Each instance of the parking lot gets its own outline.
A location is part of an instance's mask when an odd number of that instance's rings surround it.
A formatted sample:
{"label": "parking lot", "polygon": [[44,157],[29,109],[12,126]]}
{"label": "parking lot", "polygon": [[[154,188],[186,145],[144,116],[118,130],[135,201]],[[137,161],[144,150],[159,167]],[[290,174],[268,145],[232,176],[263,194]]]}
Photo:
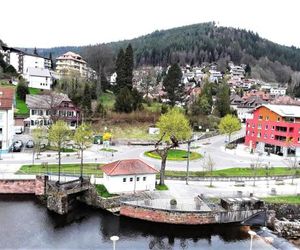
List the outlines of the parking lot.
{"label": "parking lot", "polygon": [[22,141],[23,145],[22,150],[21,148],[21,152],[25,152],[24,153],[28,152],[32,152],[32,148],[26,148],[26,144],[29,140],[33,140],[31,135],[27,134],[15,134],[13,138],[13,143],[17,141]]}

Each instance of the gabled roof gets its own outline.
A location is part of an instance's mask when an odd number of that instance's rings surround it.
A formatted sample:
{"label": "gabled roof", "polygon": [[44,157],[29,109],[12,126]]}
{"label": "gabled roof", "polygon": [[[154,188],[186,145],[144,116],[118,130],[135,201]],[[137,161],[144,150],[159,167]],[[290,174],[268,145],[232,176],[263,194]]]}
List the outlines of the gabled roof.
{"label": "gabled roof", "polygon": [[253,111],[261,107],[265,107],[283,117],[300,117],[300,106],[290,105],[280,105],[268,104],[264,104],[253,110]]}
{"label": "gabled roof", "polygon": [[39,68],[29,67],[27,70],[28,75],[32,76],[45,77],[51,77],[51,75],[49,69],[45,69]]}
{"label": "gabled roof", "polygon": [[147,174],[154,174],[158,173],[158,170],[139,159],[130,159],[126,160],[121,160],[110,163],[103,166],[102,167],[102,171],[107,175],[111,176],[126,175]]}
{"label": "gabled roof", "polygon": [[70,102],[72,102],[66,94],[59,93],[61,94],[37,95],[26,95],[26,105],[27,105],[29,109],[39,108],[40,109],[48,109],[52,107],[58,107],[63,101]]}
{"label": "gabled roof", "polygon": [[0,87],[0,110],[6,110],[11,109],[14,101],[14,97],[15,91],[13,88],[4,87]]}

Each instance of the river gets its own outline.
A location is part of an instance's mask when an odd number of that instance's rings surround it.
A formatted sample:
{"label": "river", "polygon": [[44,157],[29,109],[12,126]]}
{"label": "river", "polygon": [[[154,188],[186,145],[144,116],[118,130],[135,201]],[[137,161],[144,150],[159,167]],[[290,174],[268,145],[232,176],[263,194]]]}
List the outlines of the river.
{"label": "river", "polygon": [[[98,210],[82,205],[75,209],[74,212],[66,216],[60,216],[50,212],[33,197],[24,196],[12,197],[0,197],[0,249],[112,249],[112,243],[109,236],[117,235],[121,238],[116,244],[116,249],[210,249],[222,250],[225,249],[235,250],[249,249],[250,245],[249,235],[247,233],[248,228],[235,225],[211,226],[178,226],[152,223],[115,216],[104,211]],[[275,249],[262,240],[257,238],[253,243],[253,250]]]}

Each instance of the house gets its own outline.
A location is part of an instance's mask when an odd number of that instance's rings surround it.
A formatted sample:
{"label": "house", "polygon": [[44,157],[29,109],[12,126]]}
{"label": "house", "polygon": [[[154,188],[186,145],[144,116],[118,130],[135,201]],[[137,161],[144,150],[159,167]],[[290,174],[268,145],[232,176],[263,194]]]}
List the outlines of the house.
{"label": "house", "polygon": [[279,154],[285,156],[291,155],[300,156],[300,106],[288,105],[283,105],[265,104],[257,107],[253,110],[253,118],[247,120],[246,129],[245,144],[249,146],[252,149],[257,149],[261,151],[267,151],[271,153]]}
{"label": "house", "polygon": [[2,50],[4,61],[9,64],[13,66],[19,74],[25,75],[28,68],[32,68],[49,69],[51,68],[51,60],[48,58],[33,54],[28,53],[17,49],[5,46],[2,46]]}
{"label": "house", "polygon": [[102,166],[103,174],[103,183],[107,189],[111,193],[121,193],[141,191],[150,190],[155,190],[156,175],[158,172],[158,170],[139,159],[129,159],[127,160],[121,160],[110,163]]}
{"label": "house", "polygon": [[77,74],[81,77],[86,78],[88,77],[88,70],[86,61],[78,54],[70,51],[56,58],[56,72],[60,75],[64,75]]}
{"label": "house", "polygon": [[270,102],[270,104],[285,105],[293,105],[300,106],[300,100],[295,99],[289,96],[278,96],[278,97]]}
{"label": "house", "polygon": [[218,83],[220,79],[222,79],[223,76],[221,72],[219,71],[217,71],[213,69],[211,69],[210,71],[209,69],[210,78],[209,76],[209,81],[212,82],[216,82]]}
{"label": "house", "polygon": [[285,96],[286,94],[286,92],[287,88],[280,87],[276,88],[273,88],[273,86],[270,90],[270,94],[273,96]]}
{"label": "house", "polygon": [[75,129],[79,123],[80,119],[80,111],[72,102],[67,95],[60,93],[49,93],[51,94],[37,95],[26,95],[26,104],[30,111],[30,117],[24,120],[24,126],[33,129],[39,126],[48,126],[54,122],[52,121],[61,120],[65,120],[71,129]]}
{"label": "house", "polygon": [[15,97],[15,93],[13,88],[4,87],[0,87],[0,152],[5,151],[9,149],[9,148],[12,144],[14,132],[14,109]]}
{"label": "house", "polygon": [[50,90],[51,89],[52,81],[52,77],[49,70],[50,69],[36,68],[28,67],[24,76],[28,83],[28,87]]}
{"label": "house", "polygon": [[263,103],[267,103],[259,96],[252,95],[254,96],[250,96],[243,100],[238,106],[237,104],[237,113],[238,117],[242,122],[246,122],[247,119],[252,119],[253,117],[252,110],[257,107],[263,104]]}

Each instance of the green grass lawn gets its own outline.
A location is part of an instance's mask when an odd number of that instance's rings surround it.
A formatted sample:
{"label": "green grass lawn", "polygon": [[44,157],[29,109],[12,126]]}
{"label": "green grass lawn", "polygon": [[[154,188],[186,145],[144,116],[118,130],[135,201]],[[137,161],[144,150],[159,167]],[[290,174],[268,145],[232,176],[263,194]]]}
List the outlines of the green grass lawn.
{"label": "green grass lawn", "polygon": [[[168,153],[167,161],[168,160],[179,161],[183,161],[187,160],[187,152],[186,150],[174,149],[170,149]],[[157,159],[161,159],[161,158],[156,152],[152,151],[148,151],[144,153],[145,155],[146,156]],[[194,152],[190,152],[190,160],[200,159],[202,156],[201,154]]]}
{"label": "green grass lawn", "polygon": [[165,185],[161,185],[159,184],[155,186],[156,190],[162,191],[169,190],[168,186],[164,184]]}
{"label": "green grass lawn", "polygon": [[[25,102],[26,101],[24,101],[20,99],[16,96],[16,107],[15,114],[18,115],[25,115],[29,114],[29,110]],[[29,93],[33,95],[36,95],[40,93],[42,91],[39,89],[33,88],[29,88]]]}
{"label": "green grass lawn", "polygon": [[115,101],[115,95],[113,93],[105,92],[107,93],[102,93],[99,99],[100,99],[101,102],[104,107],[104,108],[109,109],[113,109]]}
{"label": "green grass lawn", "polygon": [[300,204],[300,196],[271,196],[273,197],[269,197],[263,198],[264,201],[268,203],[272,203],[289,204]]}
{"label": "green grass lawn", "polygon": [[[17,173],[18,174],[40,174],[47,173],[47,168],[41,165],[23,165]],[[102,164],[97,163],[94,163],[90,164],[84,164],[83,170],[83,174],[88,176],[93,175],[96,177],[102,177],[103,173],[101,169],[102,168],[98,169]],[[80,164],[62,164],[61,167],[61,173],[64,174],[80,174]],[[58,173],[58,164],[49,164],[48,167],[48,172],[51,173]]]}
{"label": "green grass lawn", "polygon": [[[210,176],[223,177],[227,177],[238,176],[236,177],[247,176],[245,177],[253,176],[255,175],[253,170],[249,168],[227,168],[229,169],[216,170],[212,172],[212,176],[210,172],[197,171],[193,171],[189,172],[189,176],[196,177]],[[281,167],[276,167],[271,169],[268,171],[269,176],[272,176],[294,175],[295,174],[295,170],[291,170],[287,168]],[[178,171],[166,170],[166,176],[175,177],[187,176],[185,171]],[[267,170],[263,169],[258,169],[256,172],[256,176],[266,176],[267,174]]]}
{"label": "green grass lawn", "polygon": [[97,191],[97,192],[99,195],[100,196],[104,198],[108,198],[118,196],[117,194],[113,194],[109,193],[105,186],[101,184],[97,184],[96,186],[95,184],[95,187]]}

